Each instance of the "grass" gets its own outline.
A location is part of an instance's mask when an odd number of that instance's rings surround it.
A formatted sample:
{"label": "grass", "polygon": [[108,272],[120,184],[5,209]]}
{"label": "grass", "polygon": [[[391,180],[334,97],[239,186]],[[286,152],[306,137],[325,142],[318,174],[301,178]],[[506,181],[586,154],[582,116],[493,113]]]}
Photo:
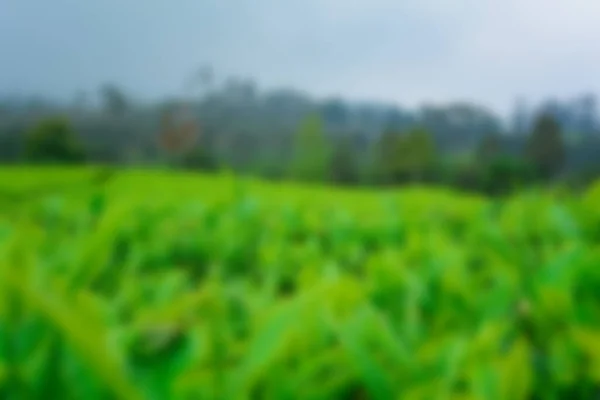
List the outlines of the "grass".
{"label": "grass", "polygon": [[464,398],[481,399],[592,398],[600,387],[600,186],[581,198],[540,192],[524,193],[505,200],[492,200],[439,188],[410,188],[392,191],[354,190],[291,184],[278,185],[226,175],[207,176],[160,171],[130,170],[114,172],[95,167],[75,169],[53,168],[0,168],[0,398],[242,399],[246,398],[317,399],[343,398],[404,399]]}

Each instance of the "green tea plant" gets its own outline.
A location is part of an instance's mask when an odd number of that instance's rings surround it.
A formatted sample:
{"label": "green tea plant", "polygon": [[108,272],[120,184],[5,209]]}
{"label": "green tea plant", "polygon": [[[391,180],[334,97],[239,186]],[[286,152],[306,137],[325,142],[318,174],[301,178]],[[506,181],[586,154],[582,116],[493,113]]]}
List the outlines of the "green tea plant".
{"label": "green tea plant", "polygon": [[531,191],[500,202],[436,188],[420,188],[375,192],[290,184],[276,185],[224,175],[211,177],[155,171],[125,171],[111,174],[95,169],[14,169],[0,170],[0,398],[13,399],[347,399],[517,399],[596,398],[600,391],[600,185],[580,198]]}

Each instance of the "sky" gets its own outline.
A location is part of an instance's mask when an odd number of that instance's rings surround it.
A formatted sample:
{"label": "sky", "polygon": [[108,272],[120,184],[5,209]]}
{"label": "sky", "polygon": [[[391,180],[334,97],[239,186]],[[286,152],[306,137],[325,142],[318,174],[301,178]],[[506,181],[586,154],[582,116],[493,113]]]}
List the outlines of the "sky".
{"label": "sky", "polygon": [[116,82],[134,96],[150,98],[180,93],[190,75],[202,65],[212,65],[217,80],[232,76],[254,78],[261,88],[297,88],[321,98],[340,96],[354,100],[391,102],[407,107],[455,101],[473,101],[506,114],[520,96],[532,104],[548,97],[569,99],[585,92],[600,93],[600,2],[596,0],[94,0],[0,0],[0,94],[40,94],[68,99],[80,90],[93,91],[103,82]]}

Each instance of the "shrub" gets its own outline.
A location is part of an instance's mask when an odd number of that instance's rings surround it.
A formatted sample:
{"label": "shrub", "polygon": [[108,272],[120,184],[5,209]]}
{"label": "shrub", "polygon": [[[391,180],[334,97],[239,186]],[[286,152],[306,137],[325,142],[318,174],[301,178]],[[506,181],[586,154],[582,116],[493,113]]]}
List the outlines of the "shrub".
{"label": "shrub", "polygon": [[40,121],[27,133],[25,145],[25,157],[28,161],[36,163],[78,163],[84,160],[84,153],[83,148],[69,122],[66,118],[60,117],[51,117]]}

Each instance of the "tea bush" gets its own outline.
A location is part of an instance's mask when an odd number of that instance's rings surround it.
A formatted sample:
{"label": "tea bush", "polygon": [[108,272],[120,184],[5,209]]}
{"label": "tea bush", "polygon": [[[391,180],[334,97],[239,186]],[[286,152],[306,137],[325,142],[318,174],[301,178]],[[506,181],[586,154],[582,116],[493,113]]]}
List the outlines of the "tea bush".
{"label": "tea bush", "polygon": [[412,399],[495,399],[596,398],[600,392],[600,186],[581,198],[530,191],[499,202],[431,187],[375,192],[241,180],[225,174],[211,177],[155,171],[106,172],[99,169],[0,169],[0,399],[60,399],[329,399],[333,398]]}

